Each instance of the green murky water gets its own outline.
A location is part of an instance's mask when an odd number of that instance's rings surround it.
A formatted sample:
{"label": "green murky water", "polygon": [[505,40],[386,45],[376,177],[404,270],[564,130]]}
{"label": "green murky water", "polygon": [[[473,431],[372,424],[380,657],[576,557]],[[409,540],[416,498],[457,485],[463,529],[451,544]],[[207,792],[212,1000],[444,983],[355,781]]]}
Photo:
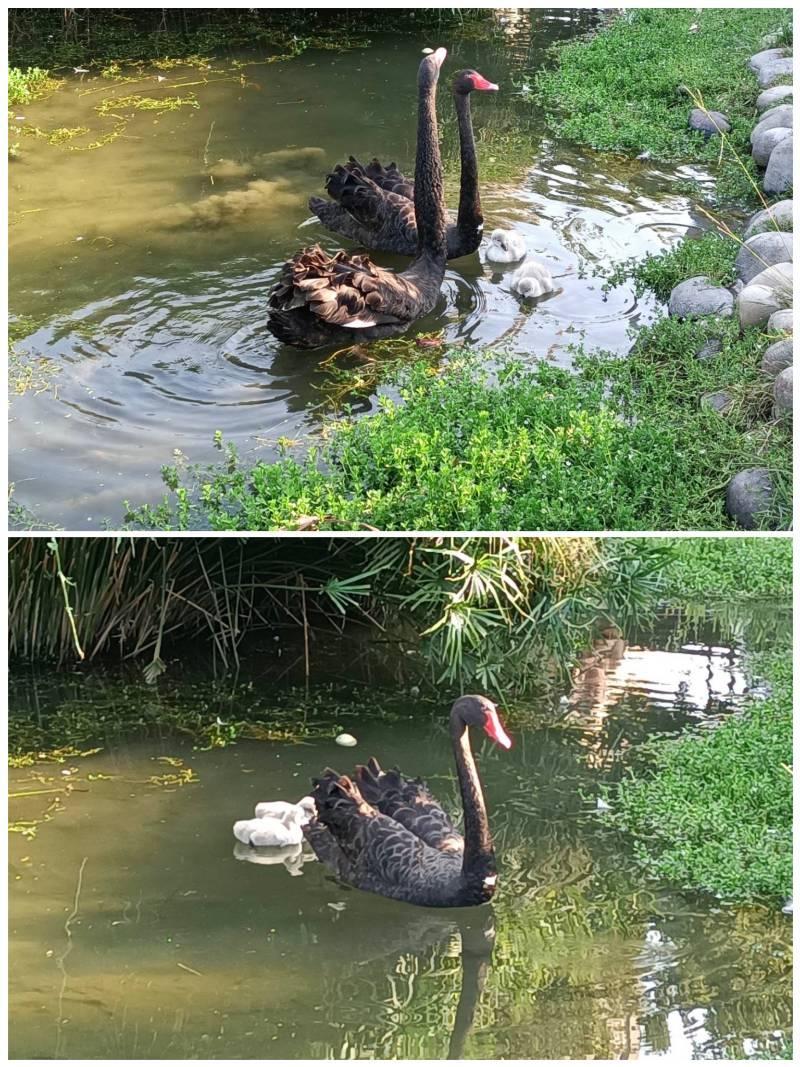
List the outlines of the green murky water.
{"label": "green murky water", "polygon": [[[261,799],[300,798],[311,776],[328,763],[343,768],[372,754],[426,777],[445,804],[455,805],[457,793],[442,707],[411,698],[412,669],[383,645],[335,643],[314,653],[315,677],[327,679],[310,693],[330,730],[305,744],[245,741],[223,750],[196,751],[172,738],[106,738],[100,754],[12,771],[12,811],[14,820],[46,818],[33,839],[11,835],[10,932],[10,1052],[17,1058],[609,1058],[749,1056],[778,1048],[791,1030],[791,921],[773,908],[731,906],[643,879],[625,841],[605,828],[595,802],[602,785],[618,775],[626,749],[652,733],[706,724],[736,712],[747,686],[741,663],[744,650],[769,647],[789,625],[788,606],[767,606],[762,610],[664,618],[652,632],[597,639],[565,686],[543,678],[540,690],[507,718],[515,744],[507,754],[481,741],[477,750],[501,867],[500,888],[491,908],[442,911],[419,909],[338,887],[314,861],[295,868],[241,861],[230,828]],[[11,713],[43,717],[67,706],[107,709],[132,700],[144,711],[189,702],[223,717],[246,700],[265,708],[296,699],[303,669],[290,644],[268,640],[249,657],[235,687],[215,683],[195,664],[173,665],[154,690],[113,674],[15,676]],[[193,770],[197,781],[173,788],[148,779],[178,771],[174,759]],[[358,736],[358,748],[344,751],[331,738],[342,727]]]}
{"label": "green murky water", "polygon": [[[279,345],[265,330],[266,294],[283,262],[303,246],[318,241],[333,251],[340,243],[308,220],[307,197],[320,192],[326,171],[349,154],[396,159],[404,168],[413,164],[415,74],[423,41],[392,35],[345,53],[311,50],[293,61],[268,64],[254,54],[218,58],[209,69],[147,70],[136,84],[120,85],[89,75],[72,76],[52,98],[13,110],[11,127],[88,129],[60,145],[12,130],[22,158],[11,166],[10,300],[22,351],[48,357],[58,369],[51,388],[13,398],[10,465],[16,501],[40,521],[86,530],[121,521],[123,500],[155,503],[163,493],[159,471],[178,447],[193,462],[214,461],[213,433],[218,430],[250,457],[272,457],[279,438],[302,439],[320,427],[325,351],[308,354]],[[447,74],[472,65],[502,85],[498,94],[476,94],[473,111],[484,174],[482,186],[487,228],[512,225],[524,233],[530,251],[548,263],[562,291],[534,307],[516,299],[504,275],[475,255],[450,264],[439,304],[417,328],[481,345],[496,344],[527,358],[569,365],[575,342],[627,352],[629,327],[653,317],[654,301],[639,301],[626,285],[606,294],[592,271],[599,265],[660,250],[705,223],[676,183],[697,171],[595,154],[551,138],[524,89],[552,42],[584,32],[595,16],[588,11],[556,9],[510,15],[503,36],[482,42],[449,34]],[[135,94],[156,99],[194,94],[198,106],[162,112],[110,105],[105,116],[95,110],[104,100]],[[439,102],[445,158],[455,174],[458,138],[445,76]],[[80,149],[119,131],[123,132],[97,150]],[[357,400],[356,412],[372,410],[374,396]]]}

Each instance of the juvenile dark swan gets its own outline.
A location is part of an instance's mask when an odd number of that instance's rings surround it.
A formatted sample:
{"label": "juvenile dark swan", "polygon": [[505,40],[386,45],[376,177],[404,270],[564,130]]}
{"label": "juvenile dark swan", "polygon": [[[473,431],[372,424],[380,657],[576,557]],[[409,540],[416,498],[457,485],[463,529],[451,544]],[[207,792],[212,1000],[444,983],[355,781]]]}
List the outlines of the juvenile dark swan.
{"label": "juvenile dark swan", "polygon": [[464,813],[463,838],[421,779],[407,780],[398,769],[383,772],[375,759],[356,769],[354,780],[327,768],[312,790],[318,814],[303,830],[316,855],[342,882],[363,890],[418,905],[433,907],[463,907],[483,904],[491,899],[497,886],[497,869],[482,788],[470,746],[469,726],[480,727],[494,741],[508,749],[512,744],[500,721],[494,704],[484,696],[463,696],[451,707],[450,730]]}
{"label": "juvenile dark swan", "polygon": [[[392,162],[386,168],[375,159],[365,166],[351,156],[349,162],[335,168],[326,181],[326,190],[332,200],[312,196],[308,207],[327,228],[367,248],[404,255],[414,255],[417,247],[417,228],[414,201],[414,183],[408,180]],[[447,223],[447,259],[453,259],[473,253],[480,245],[483,229],[483,219],[479,192],[477,159],[470,107],[470,93],[475,90],[495,91],[499,88],[476,71],[469,69],[455,73],[452,90],[458,121],[461,163],[460,195],[457,219]]]}
{"label": "juvenile dark swan", "polygon": [[376,266],[368,257],[340,252],[331,257],[318,246],[300,252],[285,267],[269,298],[268,330],[281,341],[302,348],[313,348],[328,344],[346,344],[398,334],[433,308],[443,282],[446,259],[445,208],[435,104],[437,82],[446,51],[443,47],[423,59],[418,72],[419,103],[414,198],[418,232],[415,259],[401,274]]}

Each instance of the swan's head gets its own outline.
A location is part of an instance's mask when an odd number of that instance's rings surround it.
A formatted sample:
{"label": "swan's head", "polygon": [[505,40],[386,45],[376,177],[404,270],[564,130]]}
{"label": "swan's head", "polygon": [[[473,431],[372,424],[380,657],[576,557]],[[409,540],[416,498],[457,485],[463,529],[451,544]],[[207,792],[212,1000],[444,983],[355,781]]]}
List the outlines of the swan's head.
{"label": "swan's head", "polygon": [[437,83],[441,67],[447,55],[447,50],[444,48],[439,48],[434,51],[430,52],[424,56],[419,68],[418,75],[418,88],[423,89],[433,87]]}
{"label": "swan's head", "polygon": [[505,252],[509,252],[509,239],[510,235],[509,231],[501,229],[494,229],[490,235],[490,243],[496,246]]}
{"label": "swan's head", "polygon": [[306,816],[310,819],[316,818],[317,814],[316,804],[312,796],[305,796],[298,803],[304,814]]}
{"label": "swan's head", "polygon": [[529,297],[534,298],[542,295],[544,291],[541,282],[537,279],[529,277],[523,277],[517,284],[517,292],[524,297]]}
{"label": "swan's head", "polygon": [[489,81],[478,72],[472,69],[460,70],[454,75],[453,84],[453,93],[466,95],[475,90],[488,91],[495,91],[499,90],[499,86]]}
{"label": "swan's head", "polygon": [[497,707],[494,703],[484,696],[478,695],[468,695],[460,697],[454,704],[450,716],[460,719],[465,724],[482,728],[487,735],[496,743],[507,749],[511,747],[512,742],[499,719]]}

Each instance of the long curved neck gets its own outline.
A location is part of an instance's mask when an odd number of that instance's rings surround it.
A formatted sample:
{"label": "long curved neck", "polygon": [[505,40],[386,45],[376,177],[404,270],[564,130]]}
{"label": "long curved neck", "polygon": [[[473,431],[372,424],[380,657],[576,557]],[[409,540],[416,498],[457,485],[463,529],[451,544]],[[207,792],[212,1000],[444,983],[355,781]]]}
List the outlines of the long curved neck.
{"label": "long curved neck", "polygon": [[478,181],[478,167],[473,128],[471,118],[470,95],[465,93],[454,93],[459,133],[461,174],[460,179],[460,194],[457,221],[458,233],[467,238],[479,239],[483,224],[483,220]]}
{"label": "long curved neck", "polygon": [[415,170],[414,201],[418,238],[417,258],[427,258],[444,263],[446,259],[446,221],[443,191],[443,178],[435,104],[436,89],[434,85],[421,88],[419,94],[416,165]]}
{"label": "long curved neck", "polygon": [[494,869],[494,853],[484,798],[470,743],[468,728],[459,715],[451,715],[450,727],[464,814],[464,856],[462,870],[466,873],[473,871],[491,873]]}

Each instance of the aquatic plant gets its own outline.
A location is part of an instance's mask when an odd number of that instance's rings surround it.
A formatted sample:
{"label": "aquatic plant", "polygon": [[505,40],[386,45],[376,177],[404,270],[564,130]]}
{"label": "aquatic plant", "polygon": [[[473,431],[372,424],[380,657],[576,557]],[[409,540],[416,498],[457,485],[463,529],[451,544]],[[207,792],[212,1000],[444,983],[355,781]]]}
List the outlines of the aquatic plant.
{"label": "aquatic plant", "polygon": [[753,657],[749,670],[769,679],[773,694],[764,700],[751,699],[745,710],[712,729],[693,730],[676,739],[656,739],[637,750],[639,765],[618,785],[610,819],[635,838],[637,856],[651,874],[689,888],[705,889],[727,900],[742,901],[762,897],[784,901],[792,892],[792,657],[789,651]]}
{"label": "aquatic plant", "polygon": [[61,85],[60,81],[50,76],[50,71],[36,67],[29,67],[24,70],[12,66],[8,71],[8,102],[11,106],[27,104],[48,94],[56,89]]}
{"label": "aquatic plant", "polygon": [[671,598],[733,599],[737,600],[779,597],[791,598],[792,590],[793,545],[791,538],[746,538],[725,539],[696,537],[657,541],[670,549],[673,557],[665,576],[665,594]]}
{"label": "aquatic plant", "polygon": [[[174,494],[155,507],[128,508],[128,520],[145,528],[278,529],[358,529],[365,524],[380,529],[562,529],[726,529],[731,525],[724,512],[724,486],[736,471],[751,465],[771,468],[778,488],[775,512],[764,521],[779,528],[788,524],[791,445],[787,429],[768,421],[771,404],[768,387],[758,368],[764,345],[758,330],[740,331],[733,321],[679,321],[667,318],[639,331],[636,345],[624,361],[614,353],[579,354],[579,373],[573,374],[542,364],[531,369],[496,352],[447,348],[447,365],[438,371],[424,364],[401,369],[387,379],[399,391],[402,402],[381,396],[377,414],[353,420],[340,418],[326,423],[322,444],[313,444],[303,460],[284,455],[274,462],[245,467],[230,448],[224,466],[162,471]],[[735,400],[725,416],[698,403],[698,396],[724,387]],[[723,346],[713,361],[697,360],[695,352],[712,337]]]}

